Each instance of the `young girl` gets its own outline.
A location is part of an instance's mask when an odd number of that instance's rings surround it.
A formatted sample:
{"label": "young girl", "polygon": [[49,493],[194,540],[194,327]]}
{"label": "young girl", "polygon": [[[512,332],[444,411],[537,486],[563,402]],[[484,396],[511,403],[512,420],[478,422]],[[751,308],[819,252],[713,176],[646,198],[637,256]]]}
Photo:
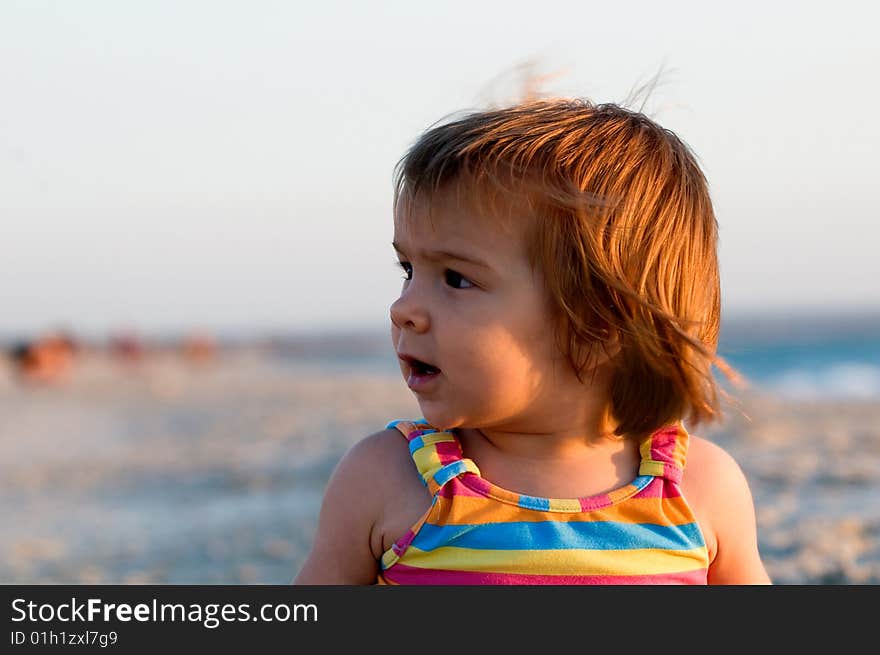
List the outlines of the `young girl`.
{"label": "young girl", "polygon": [[405,276],[401,294],[391,307],[392,339],[405,381],[417,399],[423,418],[397,421],[361,440],[342,458],[328,483],[312,550],[295,579],[295,584],[770,584],[758,552],[753,502],[742,470],[724,450],[685,429],[721,418],[712,363],[733,379],[736,374],[715,354],[720,320],[717,227],[706,182],[690,150],[676,136],[639,113],[614,105],[564,99],[528,101],[506,108],[471,114],[426,131],[397,166],[394,205],[394,244]]}

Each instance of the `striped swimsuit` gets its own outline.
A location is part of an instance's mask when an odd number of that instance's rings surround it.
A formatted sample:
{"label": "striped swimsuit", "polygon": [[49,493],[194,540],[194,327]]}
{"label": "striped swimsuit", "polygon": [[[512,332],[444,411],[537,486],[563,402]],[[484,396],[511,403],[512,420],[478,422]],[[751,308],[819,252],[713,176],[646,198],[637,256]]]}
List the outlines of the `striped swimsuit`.
{"label": "striped swimsuit", "polygon": [[575,499],[550,499],[514,493],[484,480],[472,459],[464,458],[460,444],[453,431],[438,431],[422,420],[392,422],[386,427],[398,429],[406,438],[415,464],[433,498],[430,509],[382,556],[377,584],[471,585],[602,584],[707,584],[708,554],[703,535],[679,487],[687,452],[688,435],[680,421],[659,429],[640,443],[641,462],[637,477],[629,484],[603,494]]}

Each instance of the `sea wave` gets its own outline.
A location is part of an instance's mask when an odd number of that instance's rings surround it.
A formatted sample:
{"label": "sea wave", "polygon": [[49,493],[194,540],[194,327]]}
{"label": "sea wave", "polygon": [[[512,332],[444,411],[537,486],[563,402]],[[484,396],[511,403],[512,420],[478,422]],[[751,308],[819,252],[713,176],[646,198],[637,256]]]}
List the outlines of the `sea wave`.
{"label": "sea wave", "polygon": [[769,391],[788,398],[800,400],[821,399],[835,399],[880,400],[880,366],[863,362],[841,362],[822,367],[808,368],[797,367],[784,370],[760,382],[759,386]]}

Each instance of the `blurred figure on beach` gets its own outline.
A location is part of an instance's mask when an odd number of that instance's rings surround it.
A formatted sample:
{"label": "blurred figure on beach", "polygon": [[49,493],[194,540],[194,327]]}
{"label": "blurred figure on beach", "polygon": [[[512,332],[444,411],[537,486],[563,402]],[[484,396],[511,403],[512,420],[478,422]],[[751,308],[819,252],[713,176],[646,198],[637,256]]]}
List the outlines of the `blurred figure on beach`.
{"label": "blurred figure on beach", "polygon": [[208,331],[203,330],[199,331],[193,331],[184,338],[182,344],[182,353],[185,360],[194,364],[201,365],[209,362],[215,359],[218,349],[218,345],[216,340]]}
{"label": "blurred figure on beach", "polygon": [[20,341],[11,347],[9,353],[19,379],[26,383],[41,384],[60,384],[68,381],[74,364],[74,360],[79,350],[79,345],[68,333],[60,331],[46,334],[31,340]]}
{"label": "blurred figure on beach", "polygon": [[109,352],[114,359],[124,365],[134,365],[138,364],[144,360],[146,353],[145,345],[142,339],[138,333],[130,328],[125,330],[119,330],[110,337],[108,345]]}

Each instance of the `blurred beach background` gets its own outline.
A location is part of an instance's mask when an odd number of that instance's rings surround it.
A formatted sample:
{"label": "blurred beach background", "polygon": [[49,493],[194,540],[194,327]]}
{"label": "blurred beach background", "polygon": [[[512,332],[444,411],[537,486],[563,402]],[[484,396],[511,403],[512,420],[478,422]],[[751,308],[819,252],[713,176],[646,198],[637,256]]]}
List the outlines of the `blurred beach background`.
{"label": "blurred beach background", "polygon": [[418,406],[399,375],[388,331],[388,308],[401,287],[391,242],[391,175],[395,163],[420,132],[446,115],[515,97],[534,81],[542,93],[620,102],[647,84],[644,111],[688,141],[708,175],[719,223],[723,306],[720,353],[751,382],[724,405],[726,423],[695,432],[724,446],[741,464],[755,497],[761,553],[773,581],[786,584],[880,584],[880,230],[874,194],[880,127],[869,112],[880,92],[871,84],[880,46],[873,32],[880,10],[860,3],[743,3],[721,8],[697,2],[629,3],[618,8],[578,2],[351,3],[334,0],[307,8],[278,2],[155,2],[140,6],[96,0],[82,3],[8,2],[0,5],[0,392],[0,583],[284,584],[293,578],[311,544],[324,485],[340,456],[352,443],[396,418],[418,416]]}
{"label": "blurred beach background", "polygon": [[[0,581],[19,583],[287,583],[302,562],[313,536],[322,490],[333,467],[347,447],[393,418],[419,417],[417,404],[401,379],[388,334],[366,333],[320,334],[224,341],[203,335],[146,344],[128,334],[105,343],[79,343],[50,379],[27,379],[8,357],[0,381],[0,514],[8,519],[0,523]],[[739,460],[755,496],[761,553],[774,582],[792,584],[879,584],[880,572],[880,314],[832,321],[805,318],[745,321],[726,325],[722,354],[751,380],[751,388],[726,404],[727,423],[697,433],[721,444]]]}

